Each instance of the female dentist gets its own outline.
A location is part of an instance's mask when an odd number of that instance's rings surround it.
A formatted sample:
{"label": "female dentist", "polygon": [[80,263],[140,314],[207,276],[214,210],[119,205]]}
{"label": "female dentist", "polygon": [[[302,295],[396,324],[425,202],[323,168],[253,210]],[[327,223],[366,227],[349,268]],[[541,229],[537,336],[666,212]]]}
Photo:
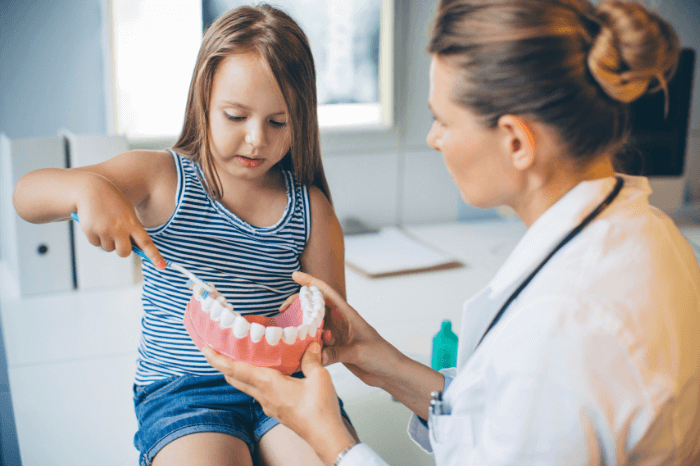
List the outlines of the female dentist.
{"label": "female dentist", "polygon": [[412,438],[435,456],[437,465],[624,465],[700,465],[700,270],[691,249],[670,218],[648,204],[649,184],[645,178],[615,174],[613,160],[626,141],[626,104],[648,92],[663,90],[675,70],[680,44],[671,26],[640,4],[619,0],[604,0],[595,8],[585,0],[440,0],[432,34],[429,106],[436,120],[427,138],[429,145],[440,152],[465,202],[478,207],[510,206],[529,229],[487,288],[465,303],[456,370],[444,375],[407,358],[380,336],[366,321],[325,283],[296,271],[296,282],[321,288],[329,310],[325,322],[330,334],[322,354],[317,344],[310,346],[301,365],[306,379],[287,378],[278,372],[230,360],[208,349],[204,351],[210,363],[225,374],[229,383],[258,399],[266,412],[300,434],[327,465],[386,465],[366,444],[357,444],[342,422],[332,380],[323,365],[342,362],[365,383],[386,390],[415,413],[408,427]]}

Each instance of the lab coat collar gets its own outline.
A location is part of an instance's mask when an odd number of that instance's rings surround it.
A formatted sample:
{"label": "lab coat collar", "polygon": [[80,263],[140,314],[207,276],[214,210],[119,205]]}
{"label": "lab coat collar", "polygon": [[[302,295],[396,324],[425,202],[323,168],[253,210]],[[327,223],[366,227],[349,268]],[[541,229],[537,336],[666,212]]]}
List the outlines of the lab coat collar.
{"label": "lab coat collar", "polygon": [[[535,221],[527,231],[490,283],[490,298],[494,298],[515,284],[523,281],[526,277],[564,237],[604,200],[612,190],[616,182],[615,176],[581,182],[566,194]],[[624,179],[624,187],[615,202],[619,202],[623,198],[629,198],[632,192],[635,199],[642,197],[646,199],[651,192],[647,178],[617,174]]]}

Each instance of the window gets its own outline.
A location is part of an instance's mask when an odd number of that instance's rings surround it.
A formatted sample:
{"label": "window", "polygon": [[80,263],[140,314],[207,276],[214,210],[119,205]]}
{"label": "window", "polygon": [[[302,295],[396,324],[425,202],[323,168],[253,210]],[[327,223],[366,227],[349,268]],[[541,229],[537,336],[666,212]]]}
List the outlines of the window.
{"label": "window", "polygon": [[[228,9],[252,2],[240,0],[111,0],[110,9],[112,52],[114,71],[114,99],[116,132],[127,134],[132,139],[174,139],[181,129],[189,85],[204,27]],[[393,0],[279,0],[274,3],[292,16],[304,30],[310,41],[316,65],[319,100],[319,122],[322,129],[337,128],[388,128],[393,124],[393,89],[392,55],[393,41]]]}

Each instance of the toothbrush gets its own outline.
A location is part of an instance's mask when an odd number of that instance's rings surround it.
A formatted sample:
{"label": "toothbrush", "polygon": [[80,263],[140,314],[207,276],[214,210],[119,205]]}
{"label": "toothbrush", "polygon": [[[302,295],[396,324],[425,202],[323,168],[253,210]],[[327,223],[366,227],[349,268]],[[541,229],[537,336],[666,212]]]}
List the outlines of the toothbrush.
{"label": "toothbrush", "polygon": [[[206,298],[212,291],[211,287],[202,280],[179,264],[169,260],[165,260],[166,266],[183,274],[189,279],[187,285],[190,290],[197,288],[196,292],[200,294],[202,298]],[[145,260],[150,261],[147,255],[138,247],[132,242],[132,251]],[[76,212],[71,213],[71,218],[78,223],[80,221]]]}

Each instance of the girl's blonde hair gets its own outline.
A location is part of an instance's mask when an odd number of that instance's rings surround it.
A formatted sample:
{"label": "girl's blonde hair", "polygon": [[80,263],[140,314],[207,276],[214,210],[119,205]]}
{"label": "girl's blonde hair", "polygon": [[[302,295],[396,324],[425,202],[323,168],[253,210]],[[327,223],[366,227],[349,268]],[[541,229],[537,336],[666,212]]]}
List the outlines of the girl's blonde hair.
{"label": "girl's blonde hair", "polygon": [[318,186],[330,201],[331,196],[322,165],[317,112],[317,100],[315,67],[307,37],[294,20],[284,12],[268,5],[263,4],[254,7],[246,6],[233,9],[216,19],[206,31],[199,51],[189,91],[183,128],[173,150],[201,165],[206,178],[206,187],[212,198],[219,199],[223,196],[223,188],[211,156],[209,128],[209,113],[213,78],[219,64],[230,55],[255,52],[267,62],[279,86],[286,104],[291,134],[291,148],[280,162],[282,168],[291,170],[302,184]]}
{"label": "girl's blonde hair", "polygon": [[628,104],[646,93],[664,89],[675,72],[680,54],[679,40],[671,25],[640,3],[617,0],[603,0],[596,8],[587,0],[440,0],[428,52],[445,58],[458,67],[462,79],[453,91],[455,101],[481,116],[485,124],[495,127],[500,116],[508,114],[529,116],[556,129],[574,159],[584,163],[602,153],[618,153],[629,140]]}

